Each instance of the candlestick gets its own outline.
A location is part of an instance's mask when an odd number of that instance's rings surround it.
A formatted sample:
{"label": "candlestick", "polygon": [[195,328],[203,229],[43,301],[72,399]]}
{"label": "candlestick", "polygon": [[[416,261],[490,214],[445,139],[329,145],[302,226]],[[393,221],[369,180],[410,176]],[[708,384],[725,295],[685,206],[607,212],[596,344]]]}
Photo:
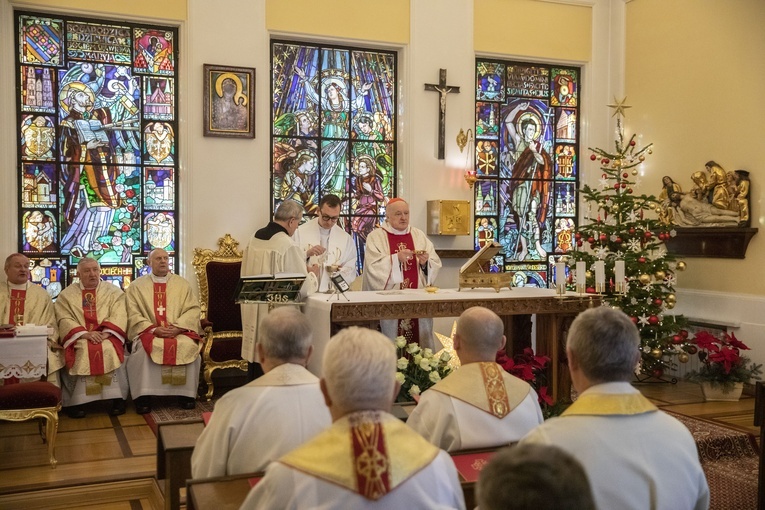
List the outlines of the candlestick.
{"label": "candlestick", "polygon": [[561,262],[557,262],[555,265],[555,276],[556,290],[557,294],[562,295],[566,293],[565,285],[566,281],[565,268],[565,263]]}
{"label": "candlestick", "polygon": [[625,292],[625,262],[622,260],[616,260],[614,268],[615,274],[615,292],[620,293],[620,294]]}
{"label": "candlestick", "polygon": [[578,261],[576,264],[576,287],[577,293],[582,294],[586,293],[586,262],[582,261]]}
{"label": "candlestick", "polygon": [[604,261],[600,260],[594,263],[595,271],[595,286],[596,292],[601,293],[605,292],[605,270]]}

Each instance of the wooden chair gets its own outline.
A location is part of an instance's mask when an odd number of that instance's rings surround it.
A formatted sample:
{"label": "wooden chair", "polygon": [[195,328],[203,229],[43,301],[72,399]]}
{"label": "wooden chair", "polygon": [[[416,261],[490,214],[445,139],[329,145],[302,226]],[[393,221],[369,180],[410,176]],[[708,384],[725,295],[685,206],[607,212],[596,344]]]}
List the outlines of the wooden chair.
{"label": "wooden chair", "polygon": [[759,381],[755,385],[755,397],[754,426],[760,426],[760,454],[759,463],[758,486],[758,504],[757,506],[758,510],[765,510],[765,449],[763,449],[765,438],[765,382]]}
{"label": "wooden chair", "polygon": [[193,262],[200,292],[201,320],[205,336],[205,344],[202,352],[203,376],[207,386],[206,400],[211,400],[214,390],[212,374],[216,369],[235,368],[246,372],[249,364],[241,358],[242,330],[241,307],[234,302],[234,291],[239,279],[243,253],[237,249],[240,243],[227,234],[218,241],[218,250],[195,248]]}
{"label": "wooden chair", "polygon": [[61,409],[62,403],[61,389],[49,382],[39,381],[0,386],[0,420],[13,421],[25,421],[35,419],[40,419],[40,431],[43,443],[47,442],[49,461],[52,468],[56,467],[57,461],[55,457],[55,443],[58,426],[58,413]]}

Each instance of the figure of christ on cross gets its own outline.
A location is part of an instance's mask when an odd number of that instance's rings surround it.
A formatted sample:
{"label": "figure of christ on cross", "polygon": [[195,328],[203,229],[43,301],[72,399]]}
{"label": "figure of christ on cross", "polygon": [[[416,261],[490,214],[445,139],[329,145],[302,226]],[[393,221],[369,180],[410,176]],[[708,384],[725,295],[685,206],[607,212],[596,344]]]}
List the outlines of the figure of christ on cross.
{"label": "figure of christ on cross", "polygon": [[445,159],[445,121],[446,99],[446,95],[450,93],[459,93],[461,88],[454,86],[448,86],[446,83],[446,69],[440,69],[439,76],[439,84],[425,84],[425,91],[435,91],[439,93],[439,129],[438,152],[438,159]]}

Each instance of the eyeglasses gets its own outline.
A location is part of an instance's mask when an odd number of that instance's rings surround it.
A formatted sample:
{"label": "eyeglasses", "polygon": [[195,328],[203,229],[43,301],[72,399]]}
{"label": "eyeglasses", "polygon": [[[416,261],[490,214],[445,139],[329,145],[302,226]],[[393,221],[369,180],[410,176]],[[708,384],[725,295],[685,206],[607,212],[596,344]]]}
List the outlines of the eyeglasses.
{"label": "eyeglasses", "polygon": [[339,220],[339,216],[330,216],[322,214],[321,217],[322,220],[326,222],[329,221],[335,222]]}

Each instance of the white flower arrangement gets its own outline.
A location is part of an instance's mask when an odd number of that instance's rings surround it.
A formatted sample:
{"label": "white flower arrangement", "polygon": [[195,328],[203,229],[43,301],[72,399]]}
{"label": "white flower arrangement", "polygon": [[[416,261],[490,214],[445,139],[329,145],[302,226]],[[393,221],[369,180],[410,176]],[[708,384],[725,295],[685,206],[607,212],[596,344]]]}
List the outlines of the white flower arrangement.
{"label": "white flower arrangement", "polygon": [[447,364],[451,359],[451,354],[446,351],[436,354],[429,348],[421,349],[417,343],[406,343],[404,336],[400,336],[395,339],[398,354],[396,380],[402,385],[397,401],[409,401],[448,375],[453,369]]}

